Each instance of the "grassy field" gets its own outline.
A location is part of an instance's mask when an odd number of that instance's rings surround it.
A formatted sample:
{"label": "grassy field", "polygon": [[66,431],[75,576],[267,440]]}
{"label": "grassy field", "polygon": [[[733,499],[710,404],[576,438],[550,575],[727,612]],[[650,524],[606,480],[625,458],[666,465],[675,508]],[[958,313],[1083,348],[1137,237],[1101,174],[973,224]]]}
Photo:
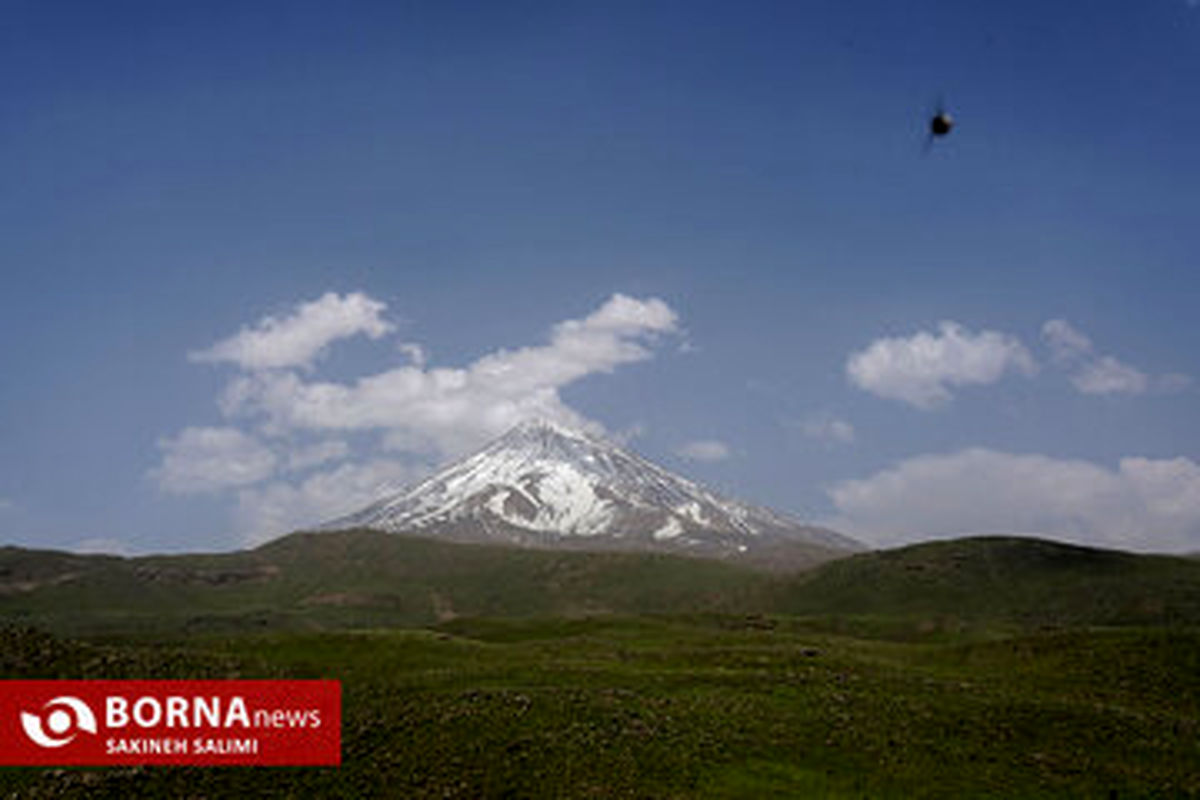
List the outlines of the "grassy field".
{"label": "grassy field", "polygon": [[[96,561],[13,550],[0,555],[1,614],[12,623],[0,631],[0,675],[7,677],[284,677],[341,679],[344,693],[343,764],[340,768],[0,769],[0,797],[550,797],[879,798],[1200,797],[1200,622],[1194,614],[1198,564],[1008,539],[985,539],[861,555],[796,577],[777,578],[685,559],[457,550],[360,536],[290,539],[248,554]],[[370,602],[315,605],[307,599],[333,594],[365,597]],[[147,618],[133,601],[157,596],[163,617]],[[80,597],[94,606],[64,622]],[[54,636],[26,625],[31,620],[61,632]]]}
{"label": "grassy field", "polygon": [[308,796],[493,797],[1200,797],[1200,630],[1131,628],[902,642],[838,635],[815,619],[708,615],[688,617],[609,617],[586,619],[458,620],[428,629],[190,637],[170,643],[100,644],[60,640],[20,628],[4,632],[0,665],[7,677],[332,677],[344,681],[343,767],[333,769],[10,769],[0,772],[0,791],[25,796],[133,797]]}

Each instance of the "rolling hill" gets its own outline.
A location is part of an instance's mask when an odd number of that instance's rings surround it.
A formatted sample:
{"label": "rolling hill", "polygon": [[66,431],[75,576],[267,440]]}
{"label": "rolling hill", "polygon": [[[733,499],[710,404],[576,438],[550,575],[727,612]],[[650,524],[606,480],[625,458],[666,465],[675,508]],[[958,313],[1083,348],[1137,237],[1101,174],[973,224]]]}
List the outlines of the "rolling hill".
{"label": "rolling hill", "polygon": [[366,530],[295,533],[252,550],[230,553],[117,558],[9,548],[0,548],[0,619],[64,633],[197,632],[426,626],[462,617],[503,617],[718,613],[884,619],[953,628],[955,622],[1008,627],[1195,624],[1200,622],[1200,561],[1184,558],[1124,553],[1027,538],[985,537],[936,542],[858,554],[801,572],[779,575],[712,560],[653,553],[584,552],[451,542]]}
{"label": "rolling hill", "polygon": [[892,617],[951,618],[980,622],[991,621],[1026,626],[1195,624],[1200,621],[1200,561],[1181,557],[1138,554],[1078,546],[1040,539],[996,536],[930,542],[889,550],[858,554],[785,579],[774,596],[773,610],[794,614],[848,614]]}
{"label": "rolling hill", "polygon": [[122,558],[0,548],[0,618],[66,633],[153,631],[237,631],[263,629],[426,625],[460,616],[510,616],[666,612],[682,610],[737,611],[758,606],[768,578],[746,568],[712,561],[659,554],[565,552],[447,542],[365,530],[291,534],[253,550],[229,553]]}

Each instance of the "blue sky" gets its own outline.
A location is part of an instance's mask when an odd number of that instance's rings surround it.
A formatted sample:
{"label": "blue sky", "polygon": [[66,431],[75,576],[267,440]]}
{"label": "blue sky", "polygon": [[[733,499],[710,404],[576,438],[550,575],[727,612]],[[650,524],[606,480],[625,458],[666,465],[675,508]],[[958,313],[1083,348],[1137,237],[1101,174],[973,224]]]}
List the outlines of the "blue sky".
{"label": "blue sky", "polygon": [[[1026,532],[1146,550],[1200,550],[1199,275],[1198,271],[1200,10],[1184,0],[1069,2],[544,3],[80,3],[38,0],[0,8],[0,160],[6,179],[0,193],[0,540],[34,546],[137,552],[236,548],[333,513],[458,454],[517,417],[538,412],[602,427],[650,458],[729,493],[815,519],[879,545],[973,532]],[[942,96],[960,125],[925,154],[924,116]]]}

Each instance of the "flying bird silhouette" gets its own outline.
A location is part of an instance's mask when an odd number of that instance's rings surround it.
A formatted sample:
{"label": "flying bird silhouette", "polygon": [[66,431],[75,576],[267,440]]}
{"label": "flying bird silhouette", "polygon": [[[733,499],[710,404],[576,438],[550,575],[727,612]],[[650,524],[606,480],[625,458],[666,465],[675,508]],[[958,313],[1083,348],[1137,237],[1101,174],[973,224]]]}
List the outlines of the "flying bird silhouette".
{"label": "flying bird silhouette", "polygon": [[927,134],[924,147],[924,152],[928,153],[935,140],[946,137],[955,127],[956,121],[946,109],[944,102],[940,98],[933,111],[927,118]]}

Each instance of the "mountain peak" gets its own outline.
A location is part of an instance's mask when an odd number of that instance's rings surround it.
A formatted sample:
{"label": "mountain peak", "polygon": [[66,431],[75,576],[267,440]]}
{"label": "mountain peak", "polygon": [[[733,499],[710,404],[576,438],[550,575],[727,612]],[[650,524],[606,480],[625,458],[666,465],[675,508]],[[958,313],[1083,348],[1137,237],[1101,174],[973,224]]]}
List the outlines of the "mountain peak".
{"label": "mountain peak", "polygon": [[600,438],[580,429],[573,428],[545,417],[535,417],[520,422],[494,441],[494,445],[506,445],[523,444],[529,442],[544,442],[562,439],[586,442],[595,442]]}
{"label": "mountain peak", "polygon": [[512,427],[505,435],[542,433],[559,435],[574,438],[582,438],[582,432],[557,422],[547,417],[532,417],[521,422]]}
{"label": "mountain peak", "polygon": [[544,418],[526,419],[480,451],[445,468],[430,477],[351,516],[329,523],[326,528],[364,527],[471,541],[504,542],[523,545],[655,550],[729,558],[777,557],[780,549],[802,551],[809,562],[859,548],[858,543],[827,530],[808,526],[782,514],[719,496],[688,479],[675,475],[606,439]]}

